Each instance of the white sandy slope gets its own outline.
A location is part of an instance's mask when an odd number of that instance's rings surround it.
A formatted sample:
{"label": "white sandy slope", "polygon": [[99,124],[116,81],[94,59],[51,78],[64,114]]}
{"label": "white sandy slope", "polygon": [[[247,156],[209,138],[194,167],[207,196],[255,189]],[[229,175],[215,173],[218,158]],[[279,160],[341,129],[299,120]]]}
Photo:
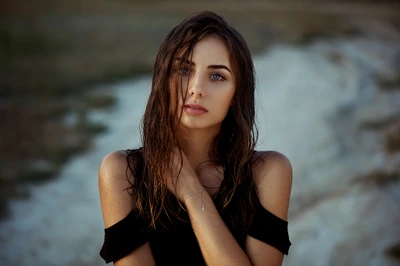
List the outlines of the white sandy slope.
{"label": "white sandy slope", "polygon": [[[294,170],[294,178],[290,216],[290,232],[292,243],[290,254],[285,260],[285,265],[396,265],[382,255],[382,249],[395,241],[399,241],[400,229],[399,209],[397,193],[399,187],[397,182],[384,190],[378,187],[348,186],[353,175],[372,169],[384,159],[377,150],[373,156],[364,156],[362,151],[344,151],[336,130],[337,111],[344,106],[354,106],[373,84],[364,78],[372,72],[385,71],[386,63],[395,52],[390,43],[357,39],[355,40],[321,41],[302,47],[279,45],[272,47],[265,54],[254,58],[258,75],[258,93],[257,102],[260,137],[259,149],[275,149],[287,155],[292,162]],[[11,216],[0,223],[0,265],[104,265],[98,254],[103,240],[103,226],[97,187],[97,171],[103,156],[114,150],[136,147],[140,144],[139,124],[149,92],[151,78],[145,77],[138,80],[116,84],[109,89],[118,99],[118,105],[110,111],[93,113],[92,118],[107,123],[110,131],[97,137],[91,150],[74,158],[66,165],[58,178],[46,184],[30,187],[32,196],[26,200],[12,200],[11,205]],[[332,59],[338,53],[340,58],[339,63]]]}

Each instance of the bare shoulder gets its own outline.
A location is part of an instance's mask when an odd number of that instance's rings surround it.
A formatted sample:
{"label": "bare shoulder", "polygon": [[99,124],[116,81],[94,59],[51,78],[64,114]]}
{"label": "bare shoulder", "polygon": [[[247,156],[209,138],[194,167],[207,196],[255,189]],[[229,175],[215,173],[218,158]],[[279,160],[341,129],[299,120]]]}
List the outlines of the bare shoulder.
{"label": "bare shoulder", "polygon": [[113,184],[115,184],[115,179],[119,179],[123,176],[125,180],[126,178],[127,160],[127,152],[122,150],[118,150],[110,153],[105,156],[102,161],[100,165],[99,174],[99,181],[104,182],[108,182],[112,181]]}
{"label": "bare shoulder", "polygon": [[[292,168],[290,160],[283,154],[279,152],[275,151],[256,151],[253,156],[253,177],[256,184],[260,184],[268,179],[268,175],[271,179],[271,174],[278,171],[284,175],[278,175],[281,177],[278,179],[291,179],[289,180],[282,180],[283,182],[287,181],[291,181],[292,175]],[[276,175],[272,175],[276,177],[277,179]]]}
{"label": "bare shoulder", "polygon": [[108,227],[123,219],[132,209],[132,201],[128,190],[131,185],[127,177],[127,169],[128,165],[127,160],[128,155],[126,151],[116,151],[106,155],[103,159],[100,166],[98,174],[98,182],[100,198],[104,222],[105,227]]}
{"label": "bare shoulder", "polygon": [[279,152],[275,151],[258,151],[253,156],[253,177],[259,196],[260,202],[265,208],[279,217],[286,220],[287,216],[290,198],[292,183],[292,177],[293,175],[291,162],[286,156]]}

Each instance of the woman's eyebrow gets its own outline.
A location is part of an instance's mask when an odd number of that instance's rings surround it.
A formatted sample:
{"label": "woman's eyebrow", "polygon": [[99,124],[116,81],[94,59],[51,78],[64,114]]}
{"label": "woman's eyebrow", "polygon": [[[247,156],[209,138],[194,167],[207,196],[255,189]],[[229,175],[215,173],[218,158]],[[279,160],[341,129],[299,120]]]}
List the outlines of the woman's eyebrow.
{"label": "woman's eyebrow", "polygon": [[[225,65],[210,65],[206,68],[211,69],[224,69],[231,73],[232,73],[230,69]],[[196,65],[195,62],[192,61],[192,62],[188,60],[185,60],[185,63],[189,65],[195,66]],[[180,57],[176,58],[175,57],[175,61],[177,61],[182,62],[182,58],[178,58]]]}
{"label": "woman's eyebrow", "polygon": [[209,64],[208,69],[226,69],[227,71],[231,73],[231,71],[227,66],[223,65],[210,65]]}

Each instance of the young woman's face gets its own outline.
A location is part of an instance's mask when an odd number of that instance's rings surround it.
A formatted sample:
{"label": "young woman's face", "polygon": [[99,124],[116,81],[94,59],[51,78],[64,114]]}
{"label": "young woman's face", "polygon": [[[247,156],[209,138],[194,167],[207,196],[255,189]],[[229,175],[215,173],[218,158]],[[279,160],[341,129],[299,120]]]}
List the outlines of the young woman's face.
{"label": "young woman's face", "polygon": [[[195,44],[191,62],[183,62],[182,67],[176,70],[176,74],[182,78],[182,88],[186,94],[186,98],[180,104],[183,109],[182,116],[180,122],[181,126],[188,129],[204,129],[211,128],[219,130],[222,122],[226,116],[231,104],[235,91],[235,81],[233,71],[230,62],[230,57],[227,49],[223,41],[217,35],[207,35]],[[180,58],[175,58],[178,66],[181,60]]]}

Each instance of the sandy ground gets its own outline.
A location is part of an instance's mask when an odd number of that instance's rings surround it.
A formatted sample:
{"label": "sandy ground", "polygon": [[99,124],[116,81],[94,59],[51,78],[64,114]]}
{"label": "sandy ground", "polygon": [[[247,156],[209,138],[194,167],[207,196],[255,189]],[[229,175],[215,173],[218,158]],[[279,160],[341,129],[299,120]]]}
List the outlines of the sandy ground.
{"label": "sandy ground", "polygon": [[[320,41],[309,46],[299,47],[281,45],[272,47],[264,54],[255,58],[256,67],[258,75],[258,117],[260,132],[260,143],[257,149],[275,149],[287,155],[292,162],[294,171],[293,199],[290,211],[291,217],[298,217],[299,212],[309,207],[312,201],[329,192],[346,184],[352,173],[356,173],[358,168],[352,170],[348,162],[340,157],[341,145],[338,141],[331,119],[343,105],[353,104],[360,95],[360,88],[364,88],[364,78],[371,70],[361,66],[375,66],[389,54],[390,45],[367,43],[370,41]],[[138,128],[150,87],[150,77],[145,77],[139,80],[125,82],[114,85],[112,90],[120,102],[112,111],[92,113],[92,119],[104,121],[109,125],[109,132],[96,138],[92,149],[70,161],[57,179],[46,184],[31,187],[32,197],[27,200],[15,200],[11,202],[11,216],[0,223],[0,265],[102,265],[103,263],[98,255],[103,239],[103,227],[97,187],[97,170],[103,156],[114,150],[139,146],[140,136]],[[304,261],[301,255],[308,256],[306,245],[310,242],[299,243],[289,262]],[[332,55],[335,51],[345,55],[339,65],[332,60]],[[322,240],[327,241],[335,236],[333,232],[322,229]],[[305,223],[300,219],[294,219],[291,223],[291,228],[296,228],[296,223]],[[329,254],[332,247],[324,246],[324,250]],[[374,55],[379,55],[380,60],[374,59]]]}

